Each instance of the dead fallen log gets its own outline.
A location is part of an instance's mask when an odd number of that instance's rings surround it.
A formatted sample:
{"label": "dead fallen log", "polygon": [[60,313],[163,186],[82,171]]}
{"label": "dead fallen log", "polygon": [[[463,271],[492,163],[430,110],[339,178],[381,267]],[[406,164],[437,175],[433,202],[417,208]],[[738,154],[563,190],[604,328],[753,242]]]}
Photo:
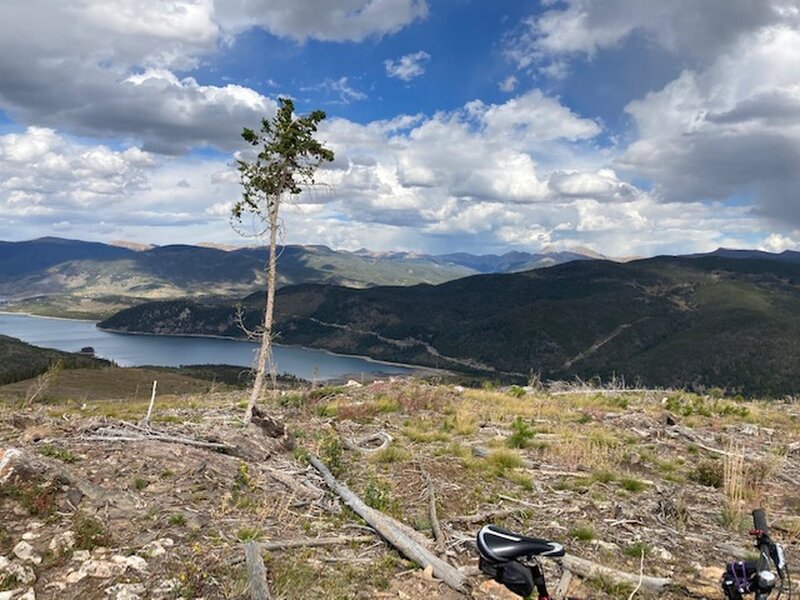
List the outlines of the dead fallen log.
{"label": "dead fallen log", "polygon": [[419,468],[425,482],[429,506],[429,518],[433,535],[438,549],[441,552],[446,540],[441,528],[437,512],[437,504],[434,485],[427,471],[420,464]]}
{"label": "dead fallen log", "polygon": [[263,561],[262,552],[258,545],[253,542],[244,543],[244,550],[247,567],[247,572],[250,595],[251,600],[270,600],[271,597],[267,583],[265,566]]}
{"label": "dead fallen log", "polygon": [[452,566],[438,557],[429,549],[405,533],[405,526],[398,521],[368,506],[344,484],[338,481],[324,464],[312,454],[309,458],[311,464],[322,476],[329,488],[337,494],[345,503],[351,509],[360,516],[384,538],[387,542],[400,551],[403,555],[412,560],[422,567],[431,566],[434,575],[456,591],[465,592],[467,588],[467,577]]}
{"label": "dead fallen log", "polygon": [[641,588],[654,592],[661,592],[673,582],[668,578],[661,578],[629,573],[610,568],[588,560],[569,555],[565,555],[560,561],[565,570],[584,578],[604,577],[614,582],[629,584],[635,586],[641,582]]}
{"label": "dead fallen log", "polygon": [[299,481],[290,475],[277,469],[265,466],[264,470],[270,477],[282,484],[290,490],[297,496],[301,498],[310,498],[317,499],[325,493],[320,489],[306,482]]}
{"label": "dead fallen log", "polygon": [[118,427],[98,427],[92,432],[88,432],[81,436],[81,439],[92,441],[157,441],[181,444],[212,449],[220,451],[234,451],[235,447],[224,443],[203,441],[181,435],[173,434],[124,422]]}

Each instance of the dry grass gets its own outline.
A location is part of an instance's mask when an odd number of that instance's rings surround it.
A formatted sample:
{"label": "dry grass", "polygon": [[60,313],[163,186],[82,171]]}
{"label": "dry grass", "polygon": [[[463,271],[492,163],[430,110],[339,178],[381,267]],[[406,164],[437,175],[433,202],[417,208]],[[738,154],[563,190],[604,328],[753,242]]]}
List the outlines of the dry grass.
{"label": "dry grass", "polygon": [[[670,571],[688,579],[694,574],[674,568],[687,561],[709,566],[715,559],[708,543],[687,546],[666,525],[699,529],[710,539],[725,537],[744,547],[750,540],[738,529],[750,501],[763,492],[770,499],[769,512],[785,519],[796,512],[800,491],[782,498],[774,476],[785,463],[796,469],[798,456],[785,451],[800,429],[799,419],[790,418],[799,409],[782,404],[748,403],[748,416],[734,415],[724,402],[682,394],[679,402],[700,410],[688,416],[674,415],[682,427],[696,426],[698,436],[720,449],[721,439],[732,437],[740,441],[724,460],[669,432],[662,419],[666,408],[660,396],[629,394],[609,395],[581,393],[553,396],[542,390],[523,394],[471,389],[457,394],[452,388],[400,381],[355,389],[327,388],[316,396],[304,390],[290,400],[273,397],[263,407],[287,423],[298,439],[298,452],[283,457],[299,477],[304,471],[303,452],[316,452],[358,494],[422,532],[429,526],[425,490],[418,468],[421,463],[435,484],[441,520],[446,526],[452,517],[517,506],[514,501],[526,501],[537,508],[497,523],[538,536],[564,541],[574,553],[636,573],[639,555],[627,551],[642,530],[649,545],[669,550],[675,561],[648,556],[647,574],[660,575]],[[207,494],[202,544],[228,556],[242,538],[312,537],[338,535],[360,525],[348,511],[336,511],[328,496],[322,506],[297,506],[295,498],[251,463],[246,473],[237,473],[238,462],[226,469],[206,472],[216,481],[210,491],[188,492],[187,483],[212,483],[187,469],[166,477],[161,464],[144,473],[130,466],[125,478],[127,484],[144,475],[148,484],[134,490],[150,498],[182,488],[184,502],[194,507],[194,493]],[[373,547],[297,550],[267,557],[273,591],[282,598],[380,597],[380,589],[389,583],[410,597],[424,597],[408,587],[423,580],[398,574],[411,568],[380,544]],[[200,391],[193,394],[158,394],[155,416],[216,424],[236,417],[240,392],[210,394]],[[88,400],[86,410],[73,402],[48,409],[86,416],[123,416],[137,420],[147,411],[147,387],[134,402]],[[393,436],[393,445],[375,455],[343,449],[337,430],[353,439],[381,428]],[[700,484],[689,476],[702,462],[717,466],[718,488]],[[231,598],[244,592],[238,569],[215,573]],[[601,551],[594,545],[569,539],[582,523],[592,523],[592,538],[617,545]],[[513,450],[507,442],[518,418],[532,433]],[[477,526],[453,526],[453,540],[473,536]],[[776,432],[739,433],[744,423],[763,424]],[[475,559],[471,550],[456,546],[456,562],[463,565]],[[145,525],[165,527],[171,509]],[[475,445],[492,449],[485,459],[473,455]],[[174,527],[170,535],[190,536],[189,526]],[[623,597],[602,589],[594,595],[599,598]],[[647,430],[648,437],[632,434],[631,427]],[[610,526],[616,520],[628,521],[629,527]],[[562,474],[580,471],[580,477]],[[188,569],[182,561],[175,569]]]}
{"label": "dry grass", "polygon": [[740,447],[731,441],[723,461],[723,489],[725,501],[722,515],[723,523],[730,528],[736,529],[741,525],[744,514],[745,482],[745,474],[744,455]]}

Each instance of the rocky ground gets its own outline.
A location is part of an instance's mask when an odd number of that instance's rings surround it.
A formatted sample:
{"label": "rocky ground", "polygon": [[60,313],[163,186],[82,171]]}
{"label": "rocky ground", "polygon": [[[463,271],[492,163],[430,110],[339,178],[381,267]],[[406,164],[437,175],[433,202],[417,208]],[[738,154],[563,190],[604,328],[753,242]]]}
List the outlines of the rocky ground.
{"label": "rocky ground", "polygon": [[[264,551],[269,584],[275,598],[513,598],[476,571],[474,537],[483,522],[562,542],[570,554],[637,575],[644,554],[643,574],[674,580],[660,598],[722,598],[716,584],[725,561],[752,554],[748,511],[759,504],[766,507],[775,537],[785,544],[791,566],[800,537],[800,407],[790,401],[756,402],[675,392],[629,392],[511,388],[475,390],[411,380],[395,380],[336,387],[283,390],[264,401],[263,410],[285,425],[294,440],[281,437],[268,425],[241,426],[245,394],[239,391],[159,395],[150,428],[140,428],[147,400],[101,399],[60,400],[23,410],[13,396],[0,403],[0,599],[67,598],[132,600],[138,598],[248,598],[242,543],[252,540],[268,543],[315,538],[347,538],[341,544]],[[433,490],[444,540],[431,546],[468,574],[471,587],[468,597],[453,591],[391,549],[332,493],[306,459],[313,453],[370,506],[398,519],[431,539],[430,494]],[[603,577],[575,578],[569,593],[590,598],[629,598],[635,586]],[[552,590],[562,576],[559,564],[545,562]],[[175,439],[133,439],[154,429]],[[381,450],[369,452],[385,433],[393,440]],[[635,598],[657,597],[639,589]],[[215,447],[185,444],[190,439]]]}

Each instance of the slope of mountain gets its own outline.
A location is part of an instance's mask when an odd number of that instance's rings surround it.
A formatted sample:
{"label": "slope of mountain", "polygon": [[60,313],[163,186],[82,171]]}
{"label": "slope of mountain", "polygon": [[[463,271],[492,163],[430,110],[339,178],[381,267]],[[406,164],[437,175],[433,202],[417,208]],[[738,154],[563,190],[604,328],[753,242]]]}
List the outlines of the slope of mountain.
{"label": "slope of mountain", "polygon": [[[263,268],[267,258],[266,248],[219,248],[208,245],[197,246],[177,245],[154,247],[117,242],[113,245],[54,238],[44,238],[25,242],[0,242],[0,299],[12,300],[14,309],[40,314],[83,317],[109,314],[144,301],[185,297],[239,297],[265,287]],[[290,246],[280,248],[278,279],[281,286],[310,282],[328,283],[353,287],[367,287],[375,285],[411,285],[421,283],[437,284],[481,272],[507,272],[541,267],[587,257],[575,253],[563,252],[541,255],[513,252],[502,255],[473,256],[468,254],[433,256],[410,253],[384,253],[335,251],[323,246]]]}
{"label": "slope of mountain", "polygon": [[550,251],[539,254],[512,251],[501,255],[473,255],[465,253],[456,253],[436,256],[432,258],[445,264],[454,264],[464,266],[478,273],[510,273],[548,267],[577,260],[590,260],[598,257],[583,253],[564,251]]}
{"label": "slope of mountain", "polygon": [[29,241],[17,242],[0,242],[0,282],[7,282],[17,278],[39,274],[56,265],[71,261],[90,260],[102,261],[124,259],[129,258],[135,254],[132,250],[93,242],[87,242],[50,237],[47,237]]}
{"label": "slope of mountain", "polygon": [[[775,260],[706,256],[694,258],[662,257],[621,264],[604,261],[576,261],[551,268],[516,274],[478,275],[434,286],[380,287],[359,290],[310,283],[280,290],[276,306],[281,342],[444,368],[488,371],[523,376],[533,373],[559,378],[623,375],[630,382],[640,379],[649,385],[682,386],[718,386],[746,393],[782,394],[800,392],[800,263]],[[240,335],[233,307],[177,301],[147,304],[119,313],[100,326],[121,331]],[[251,328],[260,320],[261,294],[244,299],[245,321]]]}
{"label": "slope of mountain", "polygon": [[[268,256],[265,248],[246,248],[229,251],[210,247],[179,245],[155,247],[138,251],[116,246],[54,238],[44,238],[27,242],[0,242],[0,298],[10,302],[9,308],[40,314],[80,317],[107,316],[123,308],[149,300],[185,297],[239,297],[265,287],[264,265]],[[456,265],[444,265],[423,258],[403,261],[389,261],[331,250],[322,246],[288,246],[281,248],[279,286],[312,281],[359,287],[382,284],[406,285],[423,282],[438,283],[471,274],[472,270]]]}

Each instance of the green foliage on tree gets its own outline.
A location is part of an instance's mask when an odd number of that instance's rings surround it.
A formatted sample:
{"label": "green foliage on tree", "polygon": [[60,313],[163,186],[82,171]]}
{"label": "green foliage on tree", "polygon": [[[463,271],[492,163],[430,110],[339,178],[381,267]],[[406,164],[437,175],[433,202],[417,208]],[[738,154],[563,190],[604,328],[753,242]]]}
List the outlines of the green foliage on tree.
{"label": "green foliage on tree", "polygon": [[280,205],[285,197],[299,194],[315,184],[314,174],[323,163],[333,161],[334,153],[315,138],[318,125],[326,116],[324,112],[318,110],[304,116],[294,116],[294,103],[288,98],[280,98],[277,113],[272,119],[263,119],[259,132],[244,128],[242,136],[246,142],[260,149],[253,160],[237,160],[243,190],[242,197],[233,207],[232,216],[236,223],[241,223],[244,216],[250,214],[263,223],[269,232],[269,251],[267,296],[264,316],[261,346],[254,384],[244,421],[249,424],[256,403],[262,392],[267,364],[274,380],[275,372],[271,355],[272,331],[276,277],[276,252]]}

